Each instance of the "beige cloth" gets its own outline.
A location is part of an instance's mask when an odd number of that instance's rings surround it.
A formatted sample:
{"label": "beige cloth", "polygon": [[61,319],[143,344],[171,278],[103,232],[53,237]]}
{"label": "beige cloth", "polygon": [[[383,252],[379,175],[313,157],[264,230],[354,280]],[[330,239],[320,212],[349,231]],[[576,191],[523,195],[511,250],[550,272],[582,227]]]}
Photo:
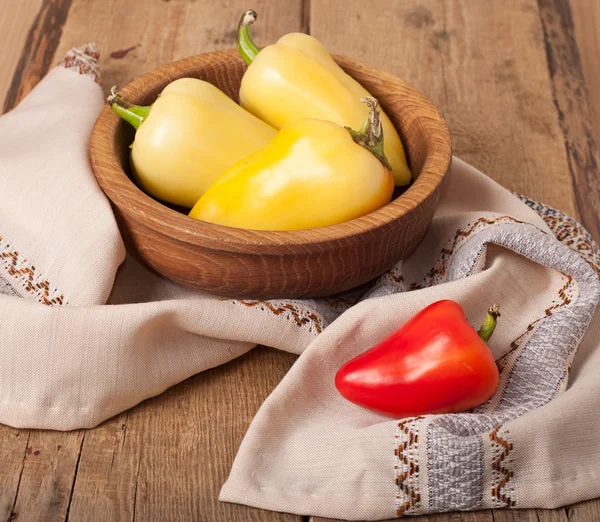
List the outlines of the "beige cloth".
{"label": "beige cloth", "polygon": [[[242,445],[220,499],[280,511],[354,519],[374,519],[447,510],[495,507],[553,507],[600,495],[600,461],[595,438],[600,428],[600,316],[587,328],[600,294],[598,249],[575,222],[544,206],[515,197],[479,172],[455,158],[447,187],[429,233],[413,255],[361,292],[327,300],[225,301],[170,283],[127,257],[108,202],[96,184],[87,159],[87,142],[94,119],[104,100],[96,80],[95,48],[73,50],[63,65],[52,71],[14,111],[0,118],[0,336],[2,340],[0,375],[0,422],[14,426],[60,429],[91,427],[194,374],[233,359],[259,343],[302,355],[256,416]],[[490,303],[500,303],[503,314],[490,346],[502,369],[500,390],[488,403],[470,413],[393,421],[344,401],[334,388],[333,377],[340,365],[390,333],[423,307],[441,298],[459,300],[473,325],[480,323]]]}

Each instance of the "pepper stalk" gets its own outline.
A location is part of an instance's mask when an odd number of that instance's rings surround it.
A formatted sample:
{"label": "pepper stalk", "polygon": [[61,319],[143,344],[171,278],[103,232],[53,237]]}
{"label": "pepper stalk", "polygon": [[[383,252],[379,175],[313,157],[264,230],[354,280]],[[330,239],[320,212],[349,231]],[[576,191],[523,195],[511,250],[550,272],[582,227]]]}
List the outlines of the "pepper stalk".
{"label": "pepper stalk", "polygon": [[368,150],[391,172],[392,168],[384,153],[384,139],[383,130],[378,107],[378,101],[373,97],[367,96],[359,100],[369,106],[369,113],[360,130],[357,131],[347,126],[345,128],[351,135],[354,141]]}
{"label": "pepper stalk", "polygon": [[485,318],[483,323],[478,332],[478,334],[483,341],[487,343],[494,331],[497,323],[497,318],[500,317],[500,313],[499,306],[496,304],[488,310]]}
{"label": "pepper stalk", "polygon": [[107,103],[111,106],[111,108],[116,114],[129,123],[137,130],[148,115],[152,106],[141,106],[132,104],[123,99],[116,91],[116,86],[112,86],[110,94],[107,99]]}
{"label": "pepper stalk", "polygon": [[237,48],[241,56],[248,65],[252,63],[260,51],[260,48],[256,45],[252,39],[250,31],[250,25],[256,21],[257,17],[257,13],[253,10],[249,10],[244,13],[240,19],[238,26]]}

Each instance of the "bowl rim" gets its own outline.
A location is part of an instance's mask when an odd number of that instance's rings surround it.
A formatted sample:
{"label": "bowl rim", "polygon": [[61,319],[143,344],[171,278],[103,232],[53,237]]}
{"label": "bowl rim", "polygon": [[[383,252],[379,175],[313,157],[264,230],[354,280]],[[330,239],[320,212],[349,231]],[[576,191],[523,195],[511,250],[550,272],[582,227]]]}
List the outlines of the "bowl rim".
{"label": "bowl rim", "polygon": [[[449,171],[452,158],[451,138],[446,122],[432,102],[416,88],[387,71],[370,66],[360,61],[340,55],[331,55],[342,68],[362,69],[371,74],[376,73],[382,83],[399,83],[435,117],[428,120],[431,132],[439,137],[429,142],[430,148],[419,176],[403,194],[377,210],[343,223],[312,229],[285,231],[276,231],[241,229],[201,221],[172,209],[149,196],[133,182],[124,170],[112,146],[120,120],[105,103],[94,125],[90,139],[90,158],[94,174],[102,189],[115,206],[128,217],[166,236],[201,247],[224,251],[246,252],[253,247],[262,254],[307,253],[315,247],[321,251],[328,250],[327,245],[343,239],[351,239],[368,231],[387,226],[413,211],[435,193]],[[146,84],[160,81],[166,84],[189,71],[190,75],[201,66],[215,66],[219,59],[231,60],[233,56],[242,62],[236,49],[199,54],[163,65],[136,78],[119,90],[122,94],[134,100],[140,98]]]}

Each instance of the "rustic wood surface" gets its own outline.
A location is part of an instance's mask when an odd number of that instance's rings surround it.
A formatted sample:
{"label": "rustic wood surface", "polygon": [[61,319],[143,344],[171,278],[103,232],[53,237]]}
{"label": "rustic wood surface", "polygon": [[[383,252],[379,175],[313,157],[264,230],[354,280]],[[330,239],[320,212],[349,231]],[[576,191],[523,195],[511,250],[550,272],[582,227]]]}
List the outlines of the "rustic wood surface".
{"label": "rustic wood surface", "polygon": [[[259,43],[269,42],[288,31],[301,30],[314,34],[332,50],[391,70],[429,96],[447,117],[457,154],[509,188],[554,206],[582,220],[596,239],[600,240],[597,142],[600,138],[599,3],[595,0],[417,0],[361,2],[357,0],[255,0],[252,6],[262,16],[254,31]],[[93,429],[66,433],[14,429],[0,426],[0,519],[17,521],[180,520],[301,521],[301,517],[218,503],[217,493],[226,476],[240,441],[258,407],[294,362],[294,356],[260,348],[229,364],[197,376]],[[217,3],[206,0],[26,0],[7,3],[0,16],[0,100],[5,111],[13,107],[67,49],[93,39],[101,46],[105,89],[125,82],[163,63],[189,55],[233,46],[236,19],[248,5],[239,0]],[[422,521],[453,522],[529,521],[534,522],[590,522],[600,520],[600,501],[593,500],[558,510],[513,510],[446,514],[418,518]]]}
{"label": "rustic wood surface", "polygon": [[[107,105],[98,117],[90,138],[90,157],[96,178],[113,203],[127,243],[151,267],[172,280],[223,296],[250,299],[292,298],[329,296],[357,287],[381,275],[414,250],[429,228],[451,161],[451,146],[448,128],[431,102],[413,87],[387,72],[349,58],[337,56],[338,64],[377,98],[401,136],[416,180],[409,190],[383,207],[350,221],[319,229],[284,231],[243,230],[192,219],[153,200],[134,185],[129,176],[129,145],[132,139],[129,126],[120,120]],[[177,79],[190,76],[202,78],[214,84],[231,97],[236,98],[246,66],[236,50],[207,53],[165,65],[138,78],[120,90],[124,98],[134,103],[144,105],[153,101],[166,85]]]}

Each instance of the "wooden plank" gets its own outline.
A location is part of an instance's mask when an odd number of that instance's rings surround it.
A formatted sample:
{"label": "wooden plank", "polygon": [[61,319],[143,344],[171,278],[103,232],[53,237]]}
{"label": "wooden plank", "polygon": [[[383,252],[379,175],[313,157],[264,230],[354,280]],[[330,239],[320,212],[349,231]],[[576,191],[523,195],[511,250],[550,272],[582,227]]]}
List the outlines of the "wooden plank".
{"label": "wooden plank", "polygon": [[[92,39],[98,44],[100,50],[103,85],[106,92],[115,84],[121,85],[158,66],[183,57],[219,49],[235,48],[236,27],[240,16],[248,7],[247,2],[240,0],[216,3],[209,0],[175,0],[148,2],[144,0],[89,0],[73,0],[68,23],[66,24],[56,55],[57,59],[72,47]],[[252,28],[257,42],[269,42],[288,32],[300,30],[302,22],[301,0],[271,2],[261,0],[253,3],[253,8],[259,12],[260,22]]]}
{"label": "wooden plank", "polygon": [[72,0],[44,0],[28,33],[25,45],[21,54],[4,101],[4,113],[14,107],[26,93],[30,91],[48,71],[53,63],[53,57],[61,35],[63,26],[66,20],[70,6]]}
{"label": "wooden plank", "polygon": [[312,2],[311,7],[311,31],[333,52],[351,55],[392,71],[424,92],[442,111],[450,126],[455,153],[510,189],[554,206],[572,215],[576,215],[576,208],[563,137],[555,107],[546,64],[543,33],[536,0],[515,0],[478,2],[446,0],[414,0],[391,3],[383,0],[369,2],[368,10],[359,2]]}
{"label": "wooden plank", "polygon": [[559,508],[551,510],[538,509],[536,510],[537,516],[539,522],[568,522],[568,520],[566,508]]}
{"label": "wooden plank", "polygon": [[[596,139],[599,135],[594,136],[592,123],[590,105],[588,101],[588,90],[584,80],[582,64],[575,36],[573,21],[569,0],[538,0],[543,27],[554,100],[556,106],[568,156],[568,164],[575,190],[576,201],[582,222],[596,241],[600,241],[600,183],[598,179],[600,156],[598,152]],[[592,40],[597,44],[590,52],[599,52],[595,33]],[[579,18],[583,16],[579,7]]]}
{"label": "wooden plank", "polygon": [[224,366],[203,373],[187,381],[88,432],[82,450],[69,515],[69,521],[161,520],[178,521],[207,520],[298,521],[302,518],[218,502],[218,493],[227,476],[243,435],[260,405],[279,381],[296,357],[264,348],[258,348]]}
{"label": "wooden plank", "polygon": [[[567,514],[569,522],[588,522],[600,520],[600,499],[596,499],[579,503],[567,508]],[[545,522],[544,520],[539,522]]]}
{"label": "wooden plank", "polygon": [[494,518],[493,514],[496,513],[488,510],[484,511],[466,512],[461,513],[461,522],[494,522]]}
{"label": "wooden plank", "polygon": [[77,465],[79,448],[83,439],[83,431],[61,432],[54,432],[31,430],[22,470],[19,489],[11,515],[13,520],[37,520],[41,515],[45,521],[60,521],[65,519],[68,508],[73,479]]}
{"label": "wooden plank", "polygon": [[493,511],[493,522],[568,522],[565,510],[561,508],[562,509],[550,510],[536,510],[506,509]]}
{"label": "wooden plank", "polygon": [[[76,474],[72,475],[74,481],[71,491],[71,499],[68,512],[68,520],[134,520],[135,495],[137,486],[137,472],[139,465],[139,459],[142,449],[139,433],[134,429],[127,429],[128,411],[104,423],[95,429],[87,430],[79,452],[79,462]],[[86,513],[90,513],[93,518],[86,517]]]}
{"label": "wooden plank", "polygon": [[494,522],[539,522],[535,510],[497,510],[493,512],[493,518]]}
{"label": "wooden plank", "polygon": [[591,121],[594,136],[597,144],[600,137],[600,3],[596,0],[571,0],[570,4],[574,28],[574,34],[577,42],[581,60],[581,66],[587,89],[588,102],[592,116]]}
{"label": "wooden plank", "polygon": [[6,426],[0,425],[0,520],[7,520],[11,517],[19,488],[28,446],[29,432],[26,430],[19,430]]}
{"label": "wooden plank", "polygon": [[4,107],[4,101],[25,44],[29,30],[42,4],[42,0],[27,0],[29,1],[13,2],[9,9],[1,9],[0,14],[0,47],[3,51],[0,55],[0,107]]}

